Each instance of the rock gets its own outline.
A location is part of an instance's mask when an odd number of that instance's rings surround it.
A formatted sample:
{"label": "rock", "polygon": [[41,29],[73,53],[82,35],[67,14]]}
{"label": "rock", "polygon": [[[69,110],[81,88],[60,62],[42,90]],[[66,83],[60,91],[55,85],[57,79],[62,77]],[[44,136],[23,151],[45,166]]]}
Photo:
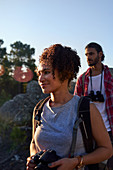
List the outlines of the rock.
{"label": "rock", "polygon": [[18,125],[22,125],[29,124],[30,121],[31,123],[31,119],[33,111],[33,110],[35,106],[38,101],[46,96],[46,95],[43,94],[40,87],[39,86],[37,81],[32,81],[28,83],[26,93],[22,94],[20,94],[16,95],[13,99],[6,102],[0,108],[0,116],[4,121],[8,122],[12,122],[17,124]]}
{"label": "rock", "polygon": [[2,137],[0,135],[0,146],[2,143]]}
{"label": "rock", "polygon": [[[31,125],[31,121],[33,110],[37,102],[41,99],[45,97],[47,97],[47,95],[43,94],[41,90],[40,86],[39,86],[37,81],[33,80],[34,81],[29,82],[27,86],[26,93],[22,94],[20,94],[16,95],[13,99],[6,102],[0,108],[0,118],[5,121],[7,122],[11,122],[16,124],[17,125],[21,126],[26,125],[30,123]],[[72,93],[73,93],[75,84],[75,82],[71,82],[70,91]]]}
{"label": "rock", "polygon": [[20,158],[20,156],[15,154],[11,160],[13,160],[18,161]]}

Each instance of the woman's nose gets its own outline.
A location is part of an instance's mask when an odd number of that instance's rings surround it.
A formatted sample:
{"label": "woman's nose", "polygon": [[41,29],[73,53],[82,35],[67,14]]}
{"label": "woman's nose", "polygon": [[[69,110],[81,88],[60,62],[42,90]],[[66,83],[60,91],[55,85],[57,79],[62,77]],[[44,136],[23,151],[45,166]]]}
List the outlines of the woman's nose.
{"label": "woman's nose", "polygon": [[38,81],[41,82],[43,81],[45,77],[44,76],[43,74],[40,74],[38,78]]}

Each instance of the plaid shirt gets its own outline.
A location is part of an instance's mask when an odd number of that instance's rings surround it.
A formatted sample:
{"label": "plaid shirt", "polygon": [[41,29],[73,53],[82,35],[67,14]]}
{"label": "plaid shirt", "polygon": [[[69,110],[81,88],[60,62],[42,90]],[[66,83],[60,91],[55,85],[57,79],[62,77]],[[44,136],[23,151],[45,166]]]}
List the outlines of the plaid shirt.
{"label": "plaid shirt", "polygon": [[[109,66],[103,65],[104,69],[104,82],[106,97],[105,106],[106,104],[106,110],[108,117],[108,118],[110,125],[112,133],[113,136],[113,77],[112,77],[108,67]],[[76,94],[80,96],[82,95],[82,88],[83,90],[82,83],[82,74],[77,80],[75,88],[74,94]],[[88,88],[89,80],[90,72],[90,68],[87,68],[89,69],[85,72],[84,87],[84,96],[87,96],[88,94]]]}

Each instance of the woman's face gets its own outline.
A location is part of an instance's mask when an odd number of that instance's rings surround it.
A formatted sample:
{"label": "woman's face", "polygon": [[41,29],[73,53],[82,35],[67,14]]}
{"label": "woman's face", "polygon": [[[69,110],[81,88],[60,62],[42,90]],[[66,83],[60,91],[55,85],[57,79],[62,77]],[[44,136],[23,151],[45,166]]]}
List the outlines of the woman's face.
{"label": "woman's face", "polygon": [[53,78],[52,69],[51,65],[50,65],[46,62],[44,63],[40,63],[39,65],[37,75],[38,73],[38,81],[43,93],[49,94],[49,93],[53,92],[53,93],[61,88],[62,83],[61,82],[58,77],[58,73],[56,69],[55,72],[55,74]]}

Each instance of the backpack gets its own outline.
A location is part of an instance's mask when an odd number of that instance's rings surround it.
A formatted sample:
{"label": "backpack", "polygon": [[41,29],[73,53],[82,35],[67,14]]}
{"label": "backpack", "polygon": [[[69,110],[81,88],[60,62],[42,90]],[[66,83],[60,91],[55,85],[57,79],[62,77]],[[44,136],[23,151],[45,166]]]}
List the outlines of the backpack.
{"label": "backpack", "polygon": [[[85,97],[87,96],[84,96],[80,97],[78,104],[77,113],[77,119],[74,124],[73,131],[73,140],[71,150],[71,157],[73,157],[74,149],[76,143],[75,140],[78,126],[79,126],[83,137],[83,140],[86,152],[89,153],[93,151],[94,142],[92,134],[90,118],[90,102],[89,98]],[[41,122],[41,115],[43,108],[44,104],[47,102],[50,97],[49,95],[48,97],[43,99],[38,102],[34,110],[34,119],[37,120],[37,125],[40,126]]]}
{"label": "backpack", "polygon": [[[76,144],[76,135],[78,126],[79,126],[81,131],[85,148],[86,152],[89,153],[93,151],[95,147],[93,137],[91,128],[90,113],[90,99],[88,97],[84,96],[81,96],[78,103],[77,114],[77,119],[74,124],[73,131],[72,144],[70,150],[70,157],[73,157],[74,155],[74,148]],[[37,119],[37,123],[36,126],[40,126],[41,124],[41,115],[43,108],[44,104],[47,102],[50,97],[49,95],[48,97],[43,99],[38,102],[34,109],[34,113],[33,116],[36,121]],[[85,170],[98,170],[98,164],[91,164],[86,166],[85,165]]]}
{"label": "backpack", "polygon": [[76,143],[76,137],[78,127],[79,125],[79,129],[80,128],[83,139],[85,149],[87,153],[89,153],[93,151],[94,149],[94,141],[92,133],[91,125],[90,116],[90,99],[88,97],[84,96],[80,97],[78,104],[77,113],[77,118],[74,124],[73,131],[73,137],[71,149],[71,157],[75,156],[74,155],[74,150]]}

